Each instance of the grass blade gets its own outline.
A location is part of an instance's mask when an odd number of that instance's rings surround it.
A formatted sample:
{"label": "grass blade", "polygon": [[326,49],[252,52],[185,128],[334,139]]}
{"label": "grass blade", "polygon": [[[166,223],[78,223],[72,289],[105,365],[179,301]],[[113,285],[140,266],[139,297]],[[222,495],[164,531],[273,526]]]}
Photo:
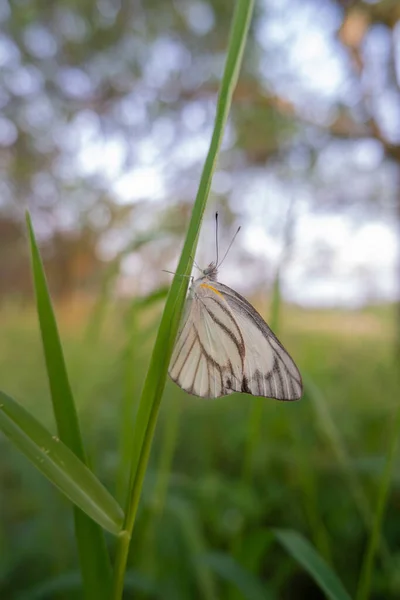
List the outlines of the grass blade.
{"label": "grass blade", "polygon": [[304,419],[292,419],[290,422],[290,429],[292,434],[293,446],[297,459],[298,466],[296,470],[296,474],[299,486],[302,491],[302,502],[310,530],[311,540],[319,554],[326,560],[328,564],[332,565],[332,555],[330,535],[325,525],[320,505],[320,499],[321,493],[317,473],[310,461],[310,454],[309,449],[304,446]]}
{"label": "grass blade", "polygon": [[177,441],[182,404],[182,394],[176,394],[170,401],[170,409],[168,415],[168,419],[165,420],[159,455],[157,475],[154,492],[155,511],[157,516],[163,512],[169,483],[170,474]]}
{"label": "grass blade", "polygon": [[280,543],[296,561],[300,565],[307,571],[330,600],[351,600],[350,596],[345,589],[341,582],[333,571],[317,552],[314,548],[303,536],[293,530],[273,529],[273,532]]}
{"label": "grass blade", "polygon": [[[53,409],[60,438],[82,462],[86,461],[76,410],[68,377],[55,317],[40,255],[29,214],[27,213],[26,218],[30,241],[32,268],[38,314],[47,372],[51,394]],[[74,507],[75,533],[77,541],[85,593],[87,597],[107,598],[111,577],[111,569],[102,529],[88,517],[78,513],[78,509]]]}
{"label": "grass blade", "polygon": [[[242,466],[242,478],[245,483],[250,483],[252,476],[254,457],[260,442],[264,408],[265,402],[265,398],[257,397],[253,399],[249,416],[248,427],[244,452],[244,458]],[[269,324],[274,333],[278,333],[280,315],[282,300],[280,289],[280,272],[278,268],[274,281],[272,293],[271,312]]]}
{"label": "grass blade", "polygon": [[78,423],[78,419],[67,372],[55,317],[40,255],[29,214],[27,213],[27,220],[31,249],[32,268],[36,298],[36,302],[48,378],[56,423],[60,437],[80,459],[84,460],[84,451]]}
{"label": "grass blade", "polygon": [[126,327],[129,337],[124,350],[124,374],[123,379],[124,385],[121,406],[121,423],[119,433],[119,450],[118,454],[119,458],[116,481],[116,498],[119,500],[126,497],[126,490],[132,452],[132,423],[136,417],[139,398],[134,396],[138,375],[133,367],[136,361],[138,350],[143,342],[141,338],[142,334],[141,329],[139,324],[142,311],[153,306],[162,300],[164,300],[168,293],[168,287],[162,286],[153,292],[143,297],[136,298],[132,303],[126,316]]}
{"label": "grass blade", "polygon": [[161,400],[167,375],[168,365],[177,333],[189,280],[181,276],[190,274],[197,245],[200,228],[225,127],[233,94],[235,88],[255,0],[238,0],[236,4],[225,67],[220,90],[213,133],[208,154],[204,166],[186,238],[180,259],[165,306],[141,397],[133,435],[134,446],[131,467],[131,480],[124,525],[125,535],[120,537],[115,566],[113,599],[118,600],[122,596],[124,575],[128,554],[130,539],[135,519]]}
{"label": "grass blade", "polygon": [[[374,518],[372,508],[361,483],[351,463],[350,457],[347,449],[339,429],[336,425],[329,408],[327,400],[322,391],[308,376],[303,377],[304,383],[304,395],[305,399],[309,397],[315,410],[321,428],[330,444],[345,477],[360,515],[368,531],[372,532],[374,525]],[[385,565],[389,564],[390,558],[390,554],[384,536],[380,535],[378,539],[378,545],[381,557]]]}
{"label": "grass blade", "polygon": [[123,517],[122,511],[114,499],[95,476],[58,437],[54,436],[27,411],[6,394],[0,391],[0,428],[3,432],[47,478],[75,504],[94,520],[107,530],[115,534],[119,532]]}
{"label": "grass blade", "polygon": [[190,508],[187,503],[177,498],[171,498],[167,504],[167,508],[175,517],[178,521],[181,527],[182,534],[186,542],[188,554],[192,559],[193,572],[196,579],[200,597],[205,600],[216,600],[218,596],[215,587],[215,583],[212,571],[203,559],[205,552],[206,544],[199,524],[195,514]]}
{"label": "grass blade", "polygon": [[[254,458],[259,447],[263,422],[263,418],[265,403],[265,399],[261,397],[254,397],[252,401],[247,423],[247,429],[244,448],[241,477],[244,484],[251,485],[253,476],[254,462]],[[271,312],[269,324],[274,333],[278,332],[280,313],[282,301],[280,290],[280,272],[278,268],[273,284],[272,293]],[[239,556],[245,527],[244,521],[236,534],[232,539],[231,544],[230,551],[236,558]]]}
{"label": "grass blade", "polygon": [[369,598],[375,557],[380,541],[382,524],[386,506],[392,478],[394,465],[400,432],[400,410],[398,407],[394,416],[393,429],[389,440],[389,444],[385,468],[382,476],[378,493],[377,505],[374,516],[371,533],[365,554],[362,566],[359,584],[356,597],[357,600],[366,600]]}

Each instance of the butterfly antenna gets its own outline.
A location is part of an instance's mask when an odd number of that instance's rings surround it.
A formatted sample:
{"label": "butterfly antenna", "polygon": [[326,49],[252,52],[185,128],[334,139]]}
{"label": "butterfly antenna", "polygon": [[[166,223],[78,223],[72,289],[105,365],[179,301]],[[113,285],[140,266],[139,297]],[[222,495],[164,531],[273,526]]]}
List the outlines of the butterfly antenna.
{"label": "butterfly antenna", "polygon": [[203,271],[202,270],[198,265],[194,259],[195,258],[189,257],[192,259],[194,267],[195,266],[199,271]]}
{"label": "butterfly antenna", "polygon": [[[178,274],[179,277],[184,277],[188,278],[193,279],[193,276],[190,275]],[[175,275],[178,273],[167,270],[162,269],[162,272],[164,272]]]}
{"label": "butterfly antenna", "polygon": [[217,211],[215,215],[216,225],[215,231],[216,239],[216,262],[216,266],[218,266],[219,254],[218,234],[218,213]]}
{"label": "butterfly antenna", "polygon": [[217,266],[221,266],[228,254],[241,228],[241,226],[239,226],[228,247],[219,265]]}

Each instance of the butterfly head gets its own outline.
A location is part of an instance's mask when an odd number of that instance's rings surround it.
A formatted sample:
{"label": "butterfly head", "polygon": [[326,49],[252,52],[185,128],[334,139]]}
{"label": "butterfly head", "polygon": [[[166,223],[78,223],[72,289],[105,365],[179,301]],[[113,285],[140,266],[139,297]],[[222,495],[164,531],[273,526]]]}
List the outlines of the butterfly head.
{"label": "butterfly head", "polygon": [[204,277],[205,277],[212,280],[216,280],[217,278],[218,269],[216,263],[212,262],[202,271]]}

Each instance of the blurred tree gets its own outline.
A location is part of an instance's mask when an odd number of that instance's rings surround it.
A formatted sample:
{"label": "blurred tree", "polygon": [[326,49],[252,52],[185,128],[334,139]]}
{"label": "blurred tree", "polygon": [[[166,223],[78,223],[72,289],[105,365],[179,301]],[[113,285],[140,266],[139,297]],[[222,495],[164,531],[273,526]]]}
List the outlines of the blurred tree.
{"label": "blurred tree", "polygon": [[[395,0],[384,0],[373,2],[366,0],[328,0],[324,3],[335,11],[332,32],[340,46],[346,70],[346,94],[339,94],[332,99],[328,118],[321,120],[313,119],[301,104],[289,101],[286,97],[271,98],[283,114],[325,130],[332,139],[349,143],[350,153],[354,153],[356,148],[354,144],[363,140],[375,143],[393,177],[394,184],[389,191],[387,177],[380,181],[379,171],[363,174],[366,184],[362,189],[364,205],[370,198],[379,206],[383,204],[389,205],[389,211],[397,221],[400,235],[400,39],[399,35],[400,19],[400,3]],[[333,193],[335,205],[340,202],[340,195],[350,204],[357,200],[356,186],[345,182],[346,192],[336,183]],[[400,300],[398,305],[396,344],[398,357],[400,357]],[[353,183],[358,171],[352,162],[352,168],[348,175]],[[321,9],[321,2],[310,1],[316,11]],[[398,276],[398,292],[400,296],[400,270]],[[370,191],[379,181],[374,194]],[[332,196],[324,191],[325,200]]]}
{"label": "blurred tree", "polygon": [[[364,135],[377,141],[382,147],[385,157],[396,169],[397,182],[396,207],[399,237],[400,240],[400,40],[399,36],[400,12],[400,3],[393,0],[384,0],[376,4],[361,2],[336,0],[343,10],[343,19],[338,34],[340,40],[350,56],[353,69],[352,74],[359,91],[360,102],[358,108],[364,124]],[[400,297],[397,307],[396,355],[400,359]],[[355,137],[356,119],[346,111],[348,137]],[[377,51],[381,45],[381,57],[375,54],[374,48],[374,38],[378,43]],[[334,135],[344,135],[344,131],[337,127]],[[400,294],[400,255],[399,257],[398,285]]]}
{"label": "blurred tree", "polygon": [[[165,198],[172,194],[184,199],[192,197],[203,151],[199,145],[207,139],[209,118],[212,114],[232,7],[228,0],[220,0],[212,3],[177,1],[171,5],[158,1],[114,3],[106,0],[92,0],[81,5],[69,0],[49,6],[37,0],[27,4],[23,2],[3,3],[0,12],[2,27],[0,50],[2,66],[0,77],[0,99],[2,107],[0,126],[1,212],[16,221],[22,221],[23,209],[28,206],[43,231],[39,232],[44,240],[54,237],[53,254],[58,250],[61,270],[66,274],[63,286],[70,285],[66,260],[75,260],[71,247],[72,239],[85,239],[86,245],[92,244],[94,253],[105,228],[93,226],[98,219],[106,221],[106,229],[113,228],[121,211],[127,224],[133,223],[127,214],[134,209],[134,203],[122,205],[119,190],[124,189],[124,199],[151,198],[153,190],[144,188],[151,175],[162,180],[160,196]],[[279,145],[280,125],[265,114],[272,114],[270,106],[254,109],[246,100],[236,114],[238,126],[237,145],[246,147],[253,161],[268,148],[273,153]],[[3,238],[0,272],[5,285],[9,251]],[[249,76],[256,77],[256,62],[251,52],[246,67]],[[204,82],[212,83],[213,97],[211,102],[203,93]],[[142,183],[139,170],[157,163]],[[101,215],[101,202],[105,195],[110,199]],[[133,171],[132,179],[124,178],[124,174]],[[178,151],[171,155],[170,150],[178,145]],[[234,161],[237,167],[242,163],[239,157]],[[88,235],[87,224],[92,226],[92,233]],[[73,237],[70,229],[77,230]]]}
{"label": "blurred tree", "polygon": [[[111,258],[145,230],[159,229],[165,216],[165,231],[179,233],[173,210],[165,203],[173,197],[178,225],[183,206],[194,196],[210,129],[232,7],[230,0],[176,0],[172,3],[152,0],[115,3],[110,0],[90,0],[81,4],[68,0],[53,4],[21,1],[1,3],[0,70],[0,174],[0,214],[20,222],[25,205],[30,207],[42,240],[52,248],[52,256],[71,276],[68,286],[76,281],[77,267],[67,268],[65,261],[76,261],[79,254],[72,251],[71,244],[86,248],[86,256]],[[398,94],[396,56],[399,9],[396,1],[294,0],[260,0],[244,67],[238,87],[215,188],[218,203],[228,211],[242,211],[244,198],[232,199],[242,175],[273,173],[299,192],[312,183],[313,210],[340,211],[356,205],[376,210],[391,203],[387,171],[399,162],[399,136],[395,129]],[[326,73],[325,88],[310,84],[311,78],[302,61],[319,56],[319,34],[333,54],[315,71],[314,80]],[[378,144],[376,166],[372,173],[356,158],[361,141]],[[4,287],[9,251],[1,238],[0,271]],[[84,280],[97,280],[90,271],[99,268],[95,259],[87,263]],[[304,59],[302,53],[312,39],[317,41]],[[335,79],[340,68],[340,81],[335,86],[326,84]],[[142,200],[147,203],[147,212],[137,205]]]}

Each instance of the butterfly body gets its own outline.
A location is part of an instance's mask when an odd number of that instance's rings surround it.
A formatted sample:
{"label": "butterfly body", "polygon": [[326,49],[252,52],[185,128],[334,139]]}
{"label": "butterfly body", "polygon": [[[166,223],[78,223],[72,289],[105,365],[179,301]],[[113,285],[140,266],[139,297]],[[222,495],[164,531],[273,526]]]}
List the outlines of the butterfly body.
{"label": "butterfly body", "polygon": [[285,400],[295,400],[300,398],[302,393],[301,376],[294,362],[257,311],[245,299],[232,289],[217,281],[217,266],[212,262],[192,284],[186,305],[182,323],[173,352],[169,369],[170,377],[183,389],[189,393],[202,397],[214,398],[235,392],[239,392]]}

